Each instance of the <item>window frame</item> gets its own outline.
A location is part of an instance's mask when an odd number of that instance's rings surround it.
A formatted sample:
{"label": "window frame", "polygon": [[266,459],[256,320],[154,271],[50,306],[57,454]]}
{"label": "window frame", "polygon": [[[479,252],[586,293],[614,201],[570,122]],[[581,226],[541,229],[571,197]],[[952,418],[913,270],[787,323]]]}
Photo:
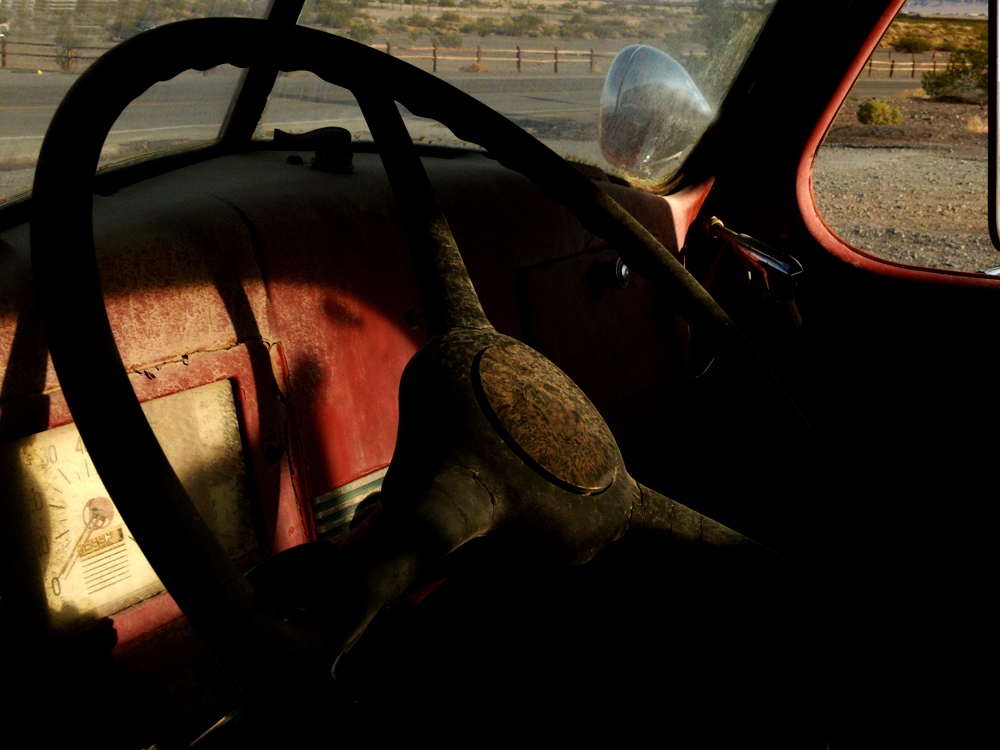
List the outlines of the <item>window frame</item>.
{"label": "window frame", "polygon": [[[1000,277],[962,270],[923,268],[881,258],[848,244],[827,223],[817,205],[813,191],[813,170],[816,156],[843,103],[851,92],[867,61],[898,14],[906,0],[900,0],[886,8],[860,48],[814,128],[800,157],[796,175],[796,190],[800,213],[807,230],[814,240],[835,258],[860,270],[897,279],[938,284],[994,289],[1000,284]],[[993,178],[996,148],[991,145],[998,136],[992,104],[989,108],[991,149],[989,188],[991,195],[988,202],[991,211],[995,210],[992,192],[996,190]],[[990,38],[992,43],[996,14],[993,10],[1000,0],[989,0],[990,16]],[[991,235],[995,232],[995,221],[989,220]],[[991,76],[996,76],[996,71],[991,58]]]}

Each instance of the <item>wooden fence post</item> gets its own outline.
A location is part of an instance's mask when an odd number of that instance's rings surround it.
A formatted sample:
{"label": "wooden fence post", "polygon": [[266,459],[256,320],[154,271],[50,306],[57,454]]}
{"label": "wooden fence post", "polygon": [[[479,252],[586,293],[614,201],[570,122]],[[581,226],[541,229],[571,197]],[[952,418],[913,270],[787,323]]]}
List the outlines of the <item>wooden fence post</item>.
{"label": "wooden fence post", "polygon": [[872,76],[873,61],[870,57],[868,64],[868,77]]}
{"label": "wooden fence post", "polygon": [[433,72],[437,73],[438,55],[438,44],[436,40],[433,43]]}
{"label": "wooden fence post", "polygon": [[73,66],[73,50],[70,48],[68,48],[66,54],[66,71],[71,73]]}
{"label": "wooden fence post", "polygon": [[937,53],[935,50],[932,54],[932,72],[936,74],[936,63]]}
{"label": "wooden fence post", "polygon": [[558,73],[558,48],[554,48],[554,73]]}
{"label": "wooden fence post", "polygon": [[482,63],[481,45],[477,45],[476,59],[477,65],[479,67]]}
{"label": "wooden fence post", "polygon": [[590,73],[595,73],[595,60],[594,49],[591,47],[590,52],[589,67]]}
{"label": "wooden fence post", "polygon": [[895,60],[891,61],[890,66],[889,77],[892,78],[894,72]]}
{"label": "wooden fence post", "polygon": [[7,51],[6,46],[7,46],[5,37],[0,37],[0,67],[5,68],[7,67]]}
{"label": "wooden fence post", "polygon": [[386,51],[387,55],[392,56],[392,48],[391,41],[387,40],[386,47]]}
{"label": "wooden fence post", "polygon": [[916,66],[916,64],[915,59],[912,64],[911,77],[911,78],[915,78]]}
{"label": "wooden fence post", "polygon": [[521,49],[519,45],[516,48],[516,60],[517,72],[520,73],[521,71],[521,64],[522,60]]}

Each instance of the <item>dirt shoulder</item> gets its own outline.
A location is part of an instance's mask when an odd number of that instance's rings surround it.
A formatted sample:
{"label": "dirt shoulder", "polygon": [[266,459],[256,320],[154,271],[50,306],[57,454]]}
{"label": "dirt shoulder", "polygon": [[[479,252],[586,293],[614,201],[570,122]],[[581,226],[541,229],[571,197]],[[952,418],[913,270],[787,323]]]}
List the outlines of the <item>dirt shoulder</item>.
{"label": "dirt shoulder", "polygon": [[879,99],[899,109],[903,120],[897,125],[864,125],[857,120],[857,111],[861,104],[869,98],[852,93],[845,102],[827,136],[825,144],[860,147],[895,147],[987,149],[987,106],[972,104],[930,101],[919,87],[896,96]]}
{"label": "dirt shoulder", "polygon": [[870,255],[914,266],[969,271],[1000,266],[1000,255],[992,247],[987,228],[987,113],[984,105],[932,102],[918,89],[880,100],[899,109],[903,117],[898,125],[864,125],[857,121],[857,109],[866,98],[852,95],[841,109],[815,161],[812,189],[819,209],[828,225],[848,243]]}

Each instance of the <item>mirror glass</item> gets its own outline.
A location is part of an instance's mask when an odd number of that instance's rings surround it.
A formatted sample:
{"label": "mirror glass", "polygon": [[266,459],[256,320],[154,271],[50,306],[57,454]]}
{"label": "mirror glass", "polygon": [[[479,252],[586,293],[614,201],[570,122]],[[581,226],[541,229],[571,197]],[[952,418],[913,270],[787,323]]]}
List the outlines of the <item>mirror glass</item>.
{"label": "mirror glass", "polygon": [[600,112],[600,144],[605,158],[613,165],[642,181],[659,181],[669,176],[684,160],[713,118],[714,112],[685,68],[672,57],[661,51],[645,45],[632,45],[622,50],[614,60],[606,78],[601,97]]}

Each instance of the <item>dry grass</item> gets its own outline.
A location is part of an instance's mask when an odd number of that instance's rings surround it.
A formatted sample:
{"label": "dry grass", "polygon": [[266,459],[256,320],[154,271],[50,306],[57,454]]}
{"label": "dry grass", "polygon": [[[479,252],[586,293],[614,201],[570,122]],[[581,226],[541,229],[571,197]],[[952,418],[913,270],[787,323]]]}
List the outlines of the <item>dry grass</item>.
{"label": "dry grass", "polygon": [[883,48],[892,47],[899,41],[907,37],[925,40],[931,45],[931,49],[942,51],[950,51],[970,46],[987,31],[986,20],[939,20],[927,18],[898,18],[890,27],[881,41],[879,46]]}
{"label": "dry grass", "polygon": [[981,134],[988,133],[988,123],[981,116],[973,115],[968,118],[966,125],[966,128],[969,132]]}

